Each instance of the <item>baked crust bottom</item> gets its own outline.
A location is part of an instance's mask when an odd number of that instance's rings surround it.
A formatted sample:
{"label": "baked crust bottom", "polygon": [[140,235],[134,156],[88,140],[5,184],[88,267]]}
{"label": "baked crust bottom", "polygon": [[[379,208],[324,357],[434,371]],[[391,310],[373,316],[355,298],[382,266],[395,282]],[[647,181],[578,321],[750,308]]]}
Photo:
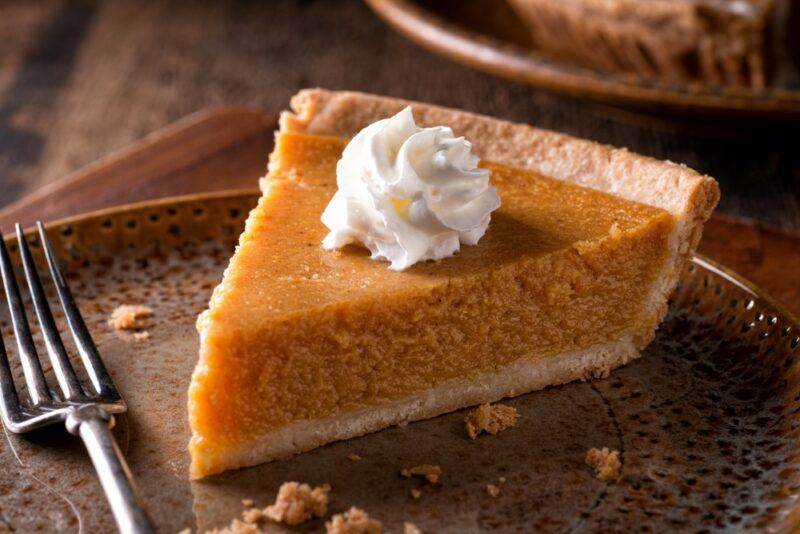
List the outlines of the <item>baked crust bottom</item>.
{"label": "baked crust bottom", "polygon": [[[453,380],[429,390],[387,403],[369,406],[331,418],[295,423],[264,435],[258,442],[250,442],[239,450],[228,450],[224,456],[195,454],[192,459],[191,476],[195,479],[233,469],[246,467],[299,454],[329,443],[365,435],[388,427],[430,418],[469,406],[496,401],[576,380],[607,376],[610,371],[640,356],[640,349],[652,340],[653,332],[626,335],[621,339],[533,361],[523,358],[495,372],[481,375],[475,378]],[[193,441],[200,439],[195,433]]]}

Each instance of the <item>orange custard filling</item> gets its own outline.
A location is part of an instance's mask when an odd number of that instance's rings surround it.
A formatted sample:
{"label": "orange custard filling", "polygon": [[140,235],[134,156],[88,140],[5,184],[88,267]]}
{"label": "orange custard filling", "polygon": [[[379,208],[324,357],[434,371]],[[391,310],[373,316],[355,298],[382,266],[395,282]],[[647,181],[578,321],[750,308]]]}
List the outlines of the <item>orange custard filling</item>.
{"label": "orange custard filling", "polygon": [[503,202],[478,246],[464,246],[456,256],[437,262],[419,263],[402,272],[390,271],[386,262],[372,260],[365,249],[351,245],[338,252],[325,251],[320,244],[328,231],[318,219],[336,189],[336,163],[348,140],[342,138],[285,133],[278,136],[269,174],[262,183],[264,194],[249,218],[239,246],[207,310],[197,322],[201,335],[200,360],[189,391],[193,476],[202,476],[228,468],[219,461],[228,451],[244,448],[275,430],[305,421],[333,418],[350,411],[402,399],[459,378],[478,377],[523,359],[536,360],[603,343],[647,328],[659,319],[644,314],[654,280],[664,268],[675,218],[666,211],[546,177],[534,172],[483,161]]}

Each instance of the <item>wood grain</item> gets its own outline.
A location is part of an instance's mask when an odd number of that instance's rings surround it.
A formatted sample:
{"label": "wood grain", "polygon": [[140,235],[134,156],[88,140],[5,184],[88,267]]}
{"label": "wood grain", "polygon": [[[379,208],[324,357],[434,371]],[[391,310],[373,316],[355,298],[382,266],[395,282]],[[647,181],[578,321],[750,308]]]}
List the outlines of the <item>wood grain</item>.
{"label": "wood grain", "polygon": [[[263,175],[275,128],[275,116],[240,108],[209,110],[193,115],[149,136],[132,146],[99,161],[0,211],[0,225],[9,228],[16,220],[28,224],[39,218],[47,221],[104,207],[171,195],[245,187],[255,189],[258,177]],[[787,309],[800,317],[800,234],[774,229],[759,223],[716,214],[707,225],[700,251],[748,278],[786,305]]]}
{"label": "wood grain", "polygon": [[0,1],[0,204],[6,205],[190,113],[211,106],[250,106],[278,112],[299,87],[312,86],[361,90],[458,107],[586,137],[664,159],[685,163],[718,179],[723,186],[722,212],[761,220],[777,227],[800,229],[800,127],[790,124],[781,126],[647,114],[587,104],[486,75],[451,62],[419,48],[389,29],[358,0],[273,0],[269,2],[226,0],[199,2],[188,0],[44,0],[40,2]]}
{"label": "wood grain", "polygon": [[40,189],[0,211],[0,227],[10,228],[16,222],[28,226],[38,219],[51,220],[111,206],[169,196],[226,189],[255,188],[259,177],[266,173],[266,162],[273,143],[273,132],[276,126],[275,116],[244,108],[224,108],[198,112],[148,136],[136,143]]}

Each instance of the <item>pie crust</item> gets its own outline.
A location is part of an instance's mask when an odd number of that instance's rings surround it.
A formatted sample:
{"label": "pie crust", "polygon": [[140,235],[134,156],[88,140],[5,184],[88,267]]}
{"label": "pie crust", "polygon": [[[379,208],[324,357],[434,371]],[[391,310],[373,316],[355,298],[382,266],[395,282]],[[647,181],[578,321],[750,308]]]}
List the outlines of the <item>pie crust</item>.
{"label": "pie crust", "polygon": [[[335,141],[315,141],[306,134],[350,137],[366,126],[411,104],[417,123],[423,126],[447,125],[471,140],[478,155],[484,160],[495,161],[650,206],[630,207],[654,221],[638,236],[652,235],[660,251],[641,293],[635,320],[620,334],[599,343],[535,359],[519,358],[465,377],[458,376],[398,397],[338,408],[333,416],[303,416],[269,426],[257,411],[239,412],[230,408],[264,401],[255,392],[243,391],[240,384],[252,384],[257,388],[275,377],[256,373],[250,382],[237,380],[249,372],[245,365],[259,363],[247,355],[247,345],[238,345],[238,335],[225,334],[226,327],[237,328],[236,319],[221,317],[221,306],[236,282],[227,279],[248,276],[243,258],[226,272],[226,281],[216,290],[209,309],[198,320],[202,351],[189,394],[189,412],[193,435],[190,445],[193,478],[292,455],[325,444],[473,405],[485,403],[578,379],[606,375],[614,368],[638,356],[641,349],[652,340],[656,326],[667,311],[667,297],[676,284],[680,272],[701,236],[702,225],[718,200],[717,182],[680,165],[660,161],[568,136],[451,109],[352,92],[331,92],[319,89],[302,91],[292,101],[293,112],[283,113],[277,148],[270,165],[272,177],[261,182],[268,202],[284,187],[303,187],[303,176],[283,168],[280,153],[284,142],[329,144]],[[258,233],[270,230],[269,221],[281,214],[258,208],[252,213],[240,246],[246,246]],[[212,367],[229,360],[246,368],[228,369],[232,382],[213,382]],[[243,441],[229,440],[230,432],[250,426],[262,428]],[[313,362],[316,352],[304,356],[286,352],[279,358],[298,358]],[[304,313],[299,307],[286,317],[287,324]],[[458,260],[443,260],[441,269],[450,269]],[[324,393],[305,388],[303,395],[320,396]],[[249,248],[250,259],[257,263],[259,254]],[[217,351],[233,351],[219,358]],[[281,329],[291,336],[291,325]],[[369,373],[356,379],[371,380]],[[327,311],[339,313],[336,306]],[[354,322],[348,316],[343,324]],[[225,420],[216,426],[215,418]],[[336,161],[324,154],[325,161]]]}

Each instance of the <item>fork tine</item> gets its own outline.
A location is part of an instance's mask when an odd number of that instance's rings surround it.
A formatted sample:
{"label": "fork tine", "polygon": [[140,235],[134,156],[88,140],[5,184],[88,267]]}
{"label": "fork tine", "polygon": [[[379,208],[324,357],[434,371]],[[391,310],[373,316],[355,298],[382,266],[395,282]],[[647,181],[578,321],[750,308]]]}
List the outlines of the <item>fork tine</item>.
{"label": "fork tine", "polygon": [[51,276],[54,283],[71,332],[90,379],[97,393],[102,396],[111,397],[116,400],[121,399],[102,361],[66,282],[60,270],[45,229],[41,221],[37,221],[37,226]]}
{"label": "fork tine", "polygon": [[12,322],[24,374],[32,405],[38,405],[51,399],[47,385],[32,338],[23,304],[21,298],[9,254],[3,239],[0,238],[0,264],[7,302],[11,315]]}
{"label": "fork tine", "polygon": [[0,414],[6,427],[13,427],[18,419],[19,413],[19,402],[4,344],[0,332],[0,395],[2,402],[0,405]]}
{"label": "fork tine", "polygon": [[56,377],[65,399],[70,400],[83,395],[82,389],[67,354],[46,298],[37,269],[21,226],[17,223],[16,232],[25,275],[32,299],[37,317],[41,327],[47,351]]}

